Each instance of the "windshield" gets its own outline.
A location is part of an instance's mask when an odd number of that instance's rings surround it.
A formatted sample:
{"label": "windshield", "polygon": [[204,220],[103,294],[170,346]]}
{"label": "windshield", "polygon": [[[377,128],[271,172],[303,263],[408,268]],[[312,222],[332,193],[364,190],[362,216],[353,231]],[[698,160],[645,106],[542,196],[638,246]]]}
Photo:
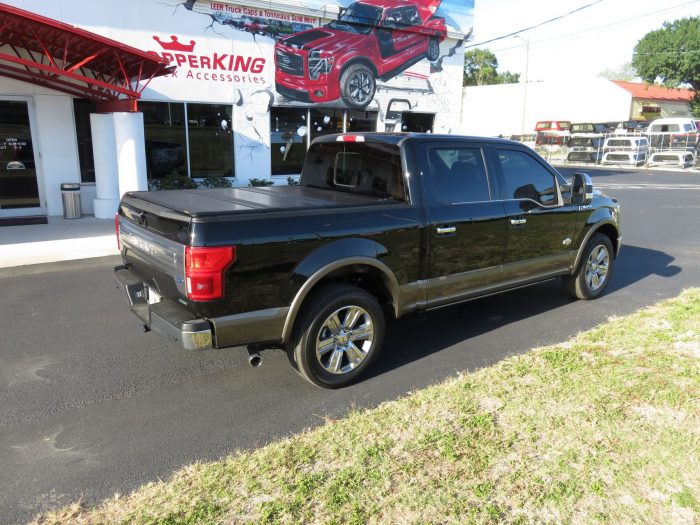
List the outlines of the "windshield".
{"label": "windshield", "polygon": [[381,17],[382,11],[380,8],[357,2],[353,4],[344,11],[339,17],[339,19],[328,24],[330,28],[342,31],[364,34],[369,34],[373,26],[377,25]]}

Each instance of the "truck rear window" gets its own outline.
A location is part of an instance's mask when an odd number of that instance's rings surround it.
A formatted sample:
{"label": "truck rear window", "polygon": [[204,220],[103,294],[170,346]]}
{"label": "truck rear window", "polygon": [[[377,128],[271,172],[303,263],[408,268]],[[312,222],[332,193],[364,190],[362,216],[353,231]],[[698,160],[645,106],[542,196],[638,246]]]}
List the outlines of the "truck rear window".
{"label": "truck rear window", "polygon": [[405,196],[399,147],[391,145],[354,142],[324,142],[311,145],[302,173],[300,184],[309,187],[320,188],[405,201]]}

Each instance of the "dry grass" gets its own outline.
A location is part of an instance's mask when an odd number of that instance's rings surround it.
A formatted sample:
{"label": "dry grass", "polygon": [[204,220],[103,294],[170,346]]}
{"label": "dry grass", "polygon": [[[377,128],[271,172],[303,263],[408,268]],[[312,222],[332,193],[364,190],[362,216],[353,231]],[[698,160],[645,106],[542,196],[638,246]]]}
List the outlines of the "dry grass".
{"label": "dry grass", "polygon": [[111,499],[90,510],[73,505],[36,519],[36,523],[159,523],[456,523],[692,524],[700,522],[700,290],[688,290],[678,298],[603,325],[564,344],[538,349],[369,410],[351,413],[347,418],[255,451],[238,454],[217,462],[184,467],[168,481],[148,484],[129,496]]}

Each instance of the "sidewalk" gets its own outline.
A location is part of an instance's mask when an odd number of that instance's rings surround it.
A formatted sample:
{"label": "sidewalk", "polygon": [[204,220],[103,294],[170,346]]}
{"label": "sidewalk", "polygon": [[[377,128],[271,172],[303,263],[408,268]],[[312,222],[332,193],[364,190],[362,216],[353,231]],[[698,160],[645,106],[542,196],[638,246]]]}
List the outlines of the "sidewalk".
{"label": "sidewalk", "polygon": [[48,217],[48,224],[0,227],[0,269],[18,266],[115,255],[119,255],[115,233],[114,219],[97,219],[91,216],[84,216],[80,219],[64,219],[60,217]]}

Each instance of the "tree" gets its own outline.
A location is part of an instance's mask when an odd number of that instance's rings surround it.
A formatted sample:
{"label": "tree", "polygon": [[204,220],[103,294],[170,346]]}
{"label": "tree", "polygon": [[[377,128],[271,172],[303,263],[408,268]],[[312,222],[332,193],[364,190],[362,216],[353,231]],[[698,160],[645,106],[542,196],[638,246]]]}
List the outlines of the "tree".
{"label": "tree", "polygon": [[468,86],[474,86],[510,83],[515,83],[519,82],[519,74],[508,71],[501,73],[498,72],[498,60],[494,53],[487,49],[471,49],[465,53],[465,59],[463,85]]}
{"label": "tree", "polygon": [[630,62],[627,62],[615,68],[607,68],[600,72],[598,76],[610,80],[633,81],[637,75],[636,71]]}
{"label": "tree", "polygon": [[635,46],[632,64],[640,77],[646,82],[651,83],[658,81],[669,87],[678,87],[683,84],[689,85],[695,93],[694,106],[695,111],[700,110],[700,17],[691,17],[669,22],[665,22],[662,28],[651,32],[644,36]]}

